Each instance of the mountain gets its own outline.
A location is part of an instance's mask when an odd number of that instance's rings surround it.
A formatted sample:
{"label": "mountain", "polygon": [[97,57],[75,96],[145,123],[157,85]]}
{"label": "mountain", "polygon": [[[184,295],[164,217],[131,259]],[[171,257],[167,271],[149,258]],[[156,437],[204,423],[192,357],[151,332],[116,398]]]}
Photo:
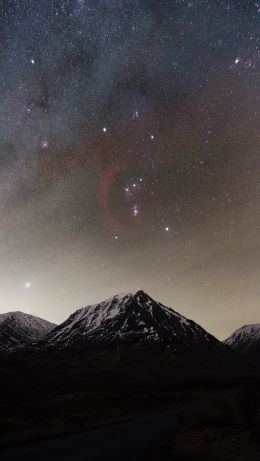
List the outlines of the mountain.
{"label": "mountain", "polygon": [[194,322],[186,318],[169,308],[154,300],[141,290],[133,294],[121,294],[95,305],[91,305],[76,311],[63,323],[52,330],[46,337],[44,341],[45,345],[55,347],[59,349],[81,347],[93,350],[115,348],[122,346],[157,345],[164,349],[175,350],[197,346],[208,349],[222,345],[219,341]]}
{"label": "mountain", "polygon": [[3,314],[0,314],[0,352],[13,351],[19,349],[43,339],[45,335],[51,331],[56,325],[35,316],[16,311]]}
{"label": "mountain", "polygon": [[253,324],[251,325],[247,325],[242,327],[238,329],[229,337],[223,342],[229,346],[234,350],[249,357],[256,358],[260,358],[260,324]]}

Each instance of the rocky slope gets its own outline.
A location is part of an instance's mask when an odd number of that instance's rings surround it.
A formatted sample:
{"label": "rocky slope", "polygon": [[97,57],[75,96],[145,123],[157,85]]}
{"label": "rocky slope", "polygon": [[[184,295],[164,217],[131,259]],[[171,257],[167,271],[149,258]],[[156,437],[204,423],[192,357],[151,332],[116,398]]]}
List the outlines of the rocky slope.
{"label": "rocky slope", "polygon": [[76,311],[63,323],[48,334],[44,342],[47,345],[61,349],[71,347],[82,347],[92,349],[113,348],[126,345],[155,344],[173,350],[180,348],[190,348],[197,346],[209,349],[213,347],[221,347],[221,343],[215,338],[194,322],[182,316],[173,310],[154,300],[141,290],[134,294],[121,294],[95,305],[91,305]]}
{"label": "rocky slope", "polygon": [[3,314],[0,314],[0,351],[5,352],[17,350],[43,339],[56,325],[37,317],[17,311],[18,312],[11,312]]}
{"label": "rocky slope", "polygon": [[256,358],[260,358],[260,324],[253,324],[251,325],[247,325],[242,327],[238,329],[229,337],[223,342],[229,346],[234,350],[249,357]]}

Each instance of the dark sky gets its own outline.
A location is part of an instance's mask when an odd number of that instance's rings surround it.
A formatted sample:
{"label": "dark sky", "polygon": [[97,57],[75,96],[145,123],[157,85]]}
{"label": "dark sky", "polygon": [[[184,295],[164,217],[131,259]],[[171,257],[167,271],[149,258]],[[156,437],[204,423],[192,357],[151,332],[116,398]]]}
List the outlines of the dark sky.
{"label": "dark sky", "polygon": [[221,339],[243,324],[260,321],[259,305],[260,285],[259,255],[260,79],[260,1],[152,0],[6,0],[0,2],[0,270],[0,312],[20,309],[60,323],[75,309],[111,296],[116,293],[134,291],[141,288],[157,299],[196,321]]}

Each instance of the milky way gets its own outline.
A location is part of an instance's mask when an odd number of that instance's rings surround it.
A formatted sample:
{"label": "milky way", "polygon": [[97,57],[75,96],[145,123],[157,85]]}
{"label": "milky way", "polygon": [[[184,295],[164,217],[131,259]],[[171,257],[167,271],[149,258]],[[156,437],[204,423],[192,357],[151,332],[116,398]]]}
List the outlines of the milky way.
{"label": "milky way", "polygon": [[19,309],[58,322],[66,318],[73,310],[120,292],[135,291],[140,288],[194,320],[222,339],[242,324],[260,321],[259,244],[260,56],[260,1],[132,0],[10,0],[1,3],[0,10],[0,217],[0,266],[1,312]]}

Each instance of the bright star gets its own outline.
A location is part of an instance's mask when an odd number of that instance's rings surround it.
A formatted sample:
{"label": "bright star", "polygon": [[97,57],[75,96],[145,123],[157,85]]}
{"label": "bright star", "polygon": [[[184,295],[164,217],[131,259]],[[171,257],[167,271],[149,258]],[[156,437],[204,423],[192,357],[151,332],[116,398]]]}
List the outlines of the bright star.
{"label": "bright star", "polygon": [[40,145],[43,149],[47,149],[49,145],[48,141],[46,140],[42,140],[40,144]]}
{"label": "bright star", "polygon": [[134,217],[138,216],[139,212],[138,205],[136,205],[138,204],[134,205],[133,210],[133,215]]}
{"label": "bright star", "polygon": [[31,282],[26,282],[25,284],[25,288],[31,288]]}

